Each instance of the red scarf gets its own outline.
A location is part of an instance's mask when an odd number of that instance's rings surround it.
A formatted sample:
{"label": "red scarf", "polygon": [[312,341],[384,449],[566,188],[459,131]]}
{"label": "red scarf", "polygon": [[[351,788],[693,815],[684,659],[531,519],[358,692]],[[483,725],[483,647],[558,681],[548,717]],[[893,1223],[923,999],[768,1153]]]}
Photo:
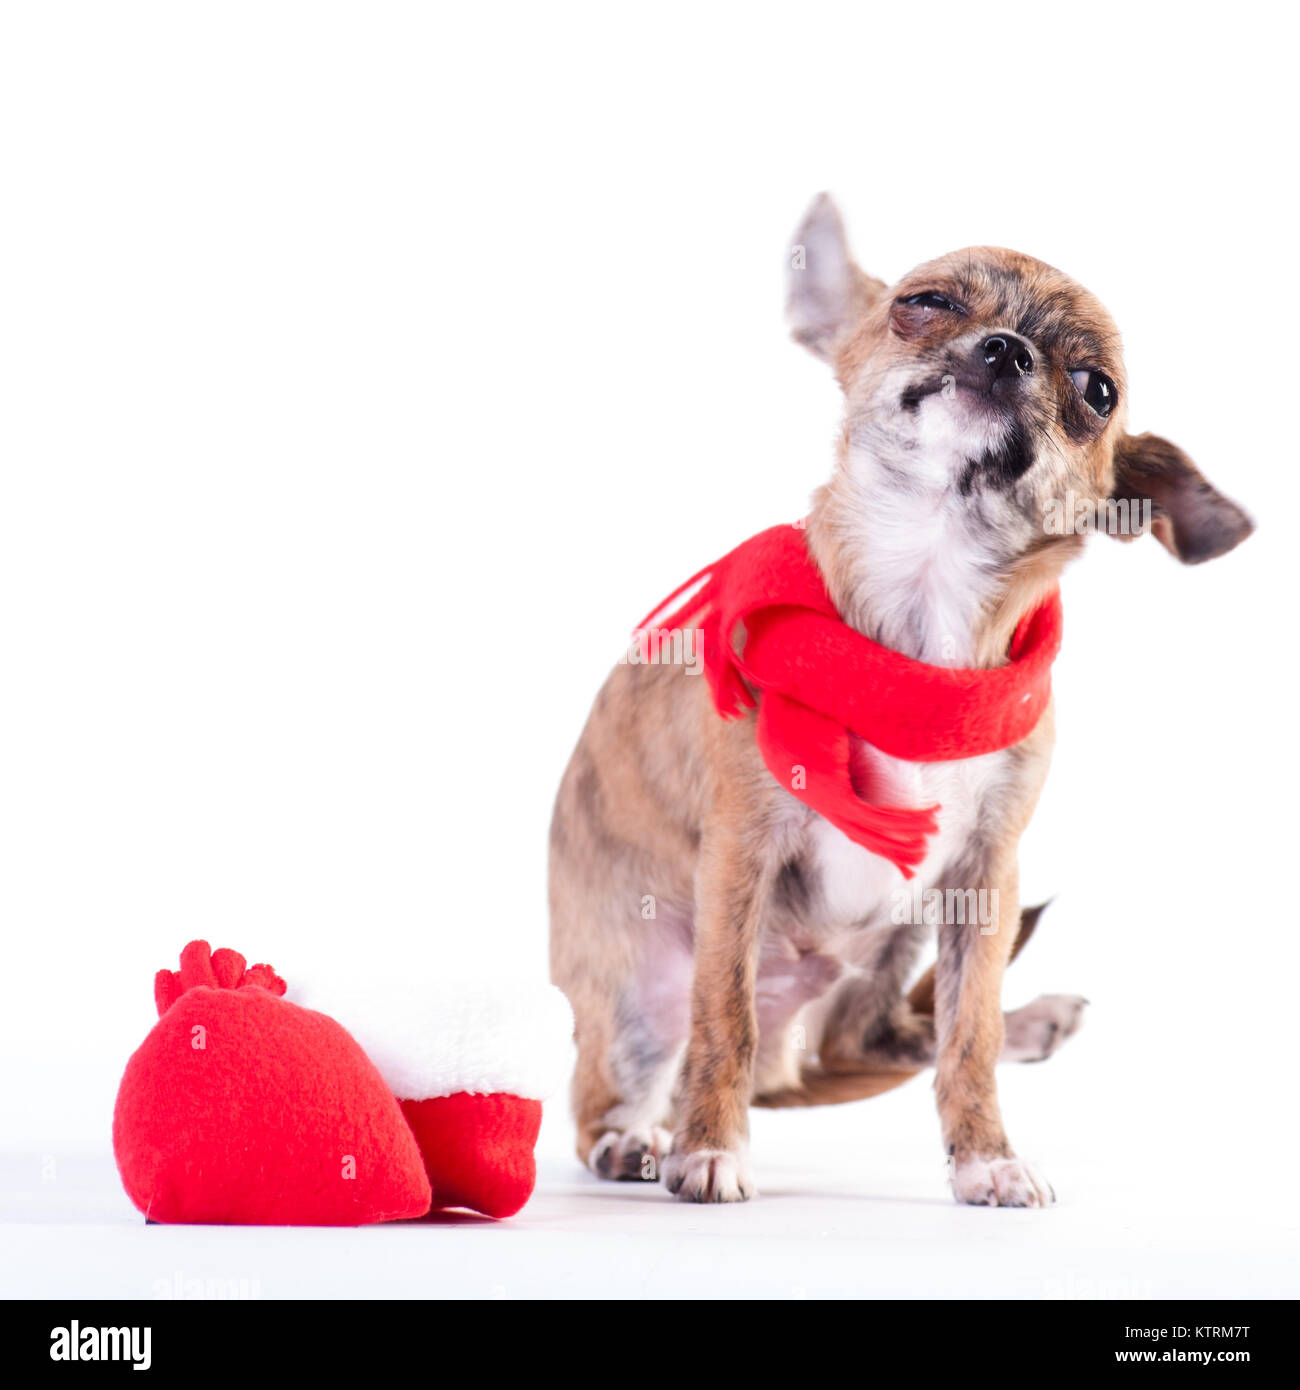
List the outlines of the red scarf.
{"label": "red scarf", "polygon": [[807,549],[803,527],[785,525],[760,532],[682,585],[640,625],[639,631],[698,625],[704,668],[718,713],[732,719],[757,706],[756,739],[766,765],[776,780],[856,842],[893,862],[908,879],[925,856],[928,838],[936,832],[938,805],[920,808],[876,804],[851,774],[851,734],[892,756],[918,763],[962,759],[1002,750],[1024,739],[1037,724],[1050,698],[1050,669],[1061,642],[1062,610],[1057,589],[1021,621],[1010,644],[1007,665],[991,669],[949,669],[920,662],[876,644],[841,621]]}

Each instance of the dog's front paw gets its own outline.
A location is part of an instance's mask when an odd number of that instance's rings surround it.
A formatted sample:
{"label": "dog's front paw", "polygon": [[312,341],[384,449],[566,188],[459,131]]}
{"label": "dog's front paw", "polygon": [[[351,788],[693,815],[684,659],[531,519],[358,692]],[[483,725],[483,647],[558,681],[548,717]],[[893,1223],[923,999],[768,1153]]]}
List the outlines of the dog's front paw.
{"label": "dog's front paw", "polygon": [[1015,1207],[1046,1207],[1055,1204],[1055,1194],[1050,1185],[1031,1165],[1016,1157],[985,1160],[972,1157],[956,1164],[952,1180],[954,1196],[961,1203],[988,1206]]}
{"label": "dog's front paw", "polygon": [[1050,1056],[1080,1028],[1088,1001],[1077,995],[1052,994],[1041,996],[1030,1004],[1006,1014],[1004,1043],[1001,1060],[1007,1062],[1031,1062],[1044,1060]]}
{"label": "dog's front paw", "polygon": [[689,1152],[671,1152],[663,1162],[663,1180],[669,1191],[683,1200],[707,1203],[737,1202],[747,1200],[758,1194],[745,1156],[735,1151],[722,1149],[699,1149]]}

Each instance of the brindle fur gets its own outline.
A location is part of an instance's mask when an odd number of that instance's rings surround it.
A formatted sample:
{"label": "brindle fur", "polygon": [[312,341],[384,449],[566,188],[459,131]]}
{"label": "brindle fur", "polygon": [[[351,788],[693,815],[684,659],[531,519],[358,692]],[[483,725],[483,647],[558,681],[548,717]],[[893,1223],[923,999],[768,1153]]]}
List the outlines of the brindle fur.
{"label": "brindle fur", "polygon": [[[925,887],[997,890],[999,927],[943,926],[934,967],[908,989],[931,928],[892,922],[884,889],[855,905],[836,900],[841,871],[818,818],[767,771],[754,741],[753,718],[723,722],[712,707],[706,682],[681,666],[619,664],[600,692],[559,790],[551,832],[552,975],[574,1004],[578,1060],[573,1085],[578,1155],[604,1177],[664,1177],[670,1189],[695,1200],[737,1200],[753,1193],[746,1155],[748,1106],[834,1103],[878,1094],[933,1065],[941,1124],[959,1200],[1008,1205],[1046,1205],[1051,1189],[1015,1158],[1000,1119],[994,1067],[1005,1050],[1023,1061],[1046,1055],[1076,1028],[1083,1002],[1057,995],[1004,1018],[1000,1001],[1004,966],[1037,917],[1019,910],[1017,846],[1045,780],[1053,739],[1052,707],[1019,746],[959,768],[970,829],[921,867]],[[1068,487],[1082,497],[1149,496],[1157,503],[1156,536],[1185,561],[1224,553],[1251,529],[1242,511],[1209,486],[1182,452],[1157,437],[1124,434],[1126,386],[1116,330],[1098,301],[1058,271],[1016,253],[979,247],[920,267],[890,292],[849,260],[835,208],[820,198],[801,227],[809,278],[791,277],[794,335],[831,363],[846,394],[846,418],[834,477],[816,496],[807,525],[809,548],[845,621],[870,637],[925,660],[989,667],[1001,663],[1017,623],[1048,591],[1083,538],[1044,534],[1040,502]],[[964,372],[972,332],[1018,331],[1038,353],[1039,374],[1006,409],[1015,430],[973,424],[968,455],[943,474],[916,424],[946,372]],[[928,576],[934,555],[911,556],[889,517],[906,518],[913,498],[967,539],[974,585],[928,590],[909,570]],[[1105,422],[1089,414],[1066,374],[1084,360],[1118,384],[1120,405]],[[942,290],[966,306],[965,319],[921,314],[898,301],[919,290]],[[939,651],[936,608],[947,602],[957,651]]]}

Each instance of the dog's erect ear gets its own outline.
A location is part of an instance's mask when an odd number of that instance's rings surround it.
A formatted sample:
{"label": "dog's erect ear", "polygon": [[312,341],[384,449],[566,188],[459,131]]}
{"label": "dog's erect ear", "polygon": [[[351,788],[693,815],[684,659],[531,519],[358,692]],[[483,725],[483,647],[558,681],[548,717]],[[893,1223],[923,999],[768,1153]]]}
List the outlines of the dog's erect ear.
{"label": "dog's erect ear", "polygon": [[787,315],[794,338],[820,357],[831,359],[867,309],[886,290],[884,284],[865,275],[851,258],[840,214],[828,194],[819,193],[801,223],[789,251]]}
{"label": "dog's erect ear", "polygon": [[1171,553],[1184,563],[1196,564],[1229,552],[1255,529],[1253,521],[1239,505],[1214,489],[1180,448],[1156,434],[1124,435],[1115,450],[1115,499],[1139,503],[1148,498],[1152,504],[1151,531]]}

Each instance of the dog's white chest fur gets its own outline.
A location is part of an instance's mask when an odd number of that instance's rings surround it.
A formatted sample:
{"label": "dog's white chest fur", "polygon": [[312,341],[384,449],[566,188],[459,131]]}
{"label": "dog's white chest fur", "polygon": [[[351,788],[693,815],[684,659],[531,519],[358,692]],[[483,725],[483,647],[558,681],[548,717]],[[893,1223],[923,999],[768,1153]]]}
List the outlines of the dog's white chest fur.
{"label": "dog's white chest fur", "polygon": [[845,927],[883,916],[887,920],[896,907],[906,911],[916,889],[976,886],[949,880],[951,875],[960,872],[962,852],[976,828],[982,803],[1005,774],[1008,754],[1000,752],[952,762],[920,764],[893,759],[864,744],[858,744],[854,755],[869,762],[872,784],[882,802],[915,807],[940,804],[939,825],[913,881],[906,880],[894,864],[859,845],[819,815],[811,820],[807,832],[820,889],[821,907],[828,925]]}
{"label": "dog's white chest fur", "polygon": [[[845,462],[853,485],[841,498],[840,528],[852,539],[847,551],[856,558],[845,596],[858,596],[844,617],[876,640],[919,661],[946,667],[968,667],[975,662],[974,636],[980,614],[987,612],[995,596],[998,571],[994,527],[971,525],[969,510],[953,485],[971,443],[948,403],[932,397],[918,411],[921,447],[892,462],[907,469],[911,485],[903,491],[880,457],[889,452],[888,439],[856,440]],[[1009,754],[1002,752],[950,762],[918,763],[898,760],[855,738],[853,750],[856,776],[870,788],[873,802],[912,807],[940,805],[939,828],[911,882],[891,862],[864,849],[820,817],[813,817],[806,831],[819,876],[825,920],[839,927],[859,923],[888,911],[900,892],[910,897],[914,888],[975,886],[947,881],[962,869],[961,859],[990,792],[1009,774]]]}
{"label": "dog's white chest fur", "polygon": [[[888,453],[888,441],[854,442],[846,463],[853,486],[842,498],[841,528],[852,538],[847,551],[856,558],[847,593],[858,597],[844,617],[876,640],[919,661],[946,667],[969,667],[975,663],[974,637],[980,615],[991,607],[997,588],[996,528],[971,525],[969,510],[953,485],[970,443],[948,403],[932,397],[917,412],[922,447],[893,462],[907,468],[911,486],[902,491],[871,445]],[[990,793],[1009,775],[1009,753],[1001,752],[950,762],[920,763],[898,760],[855,738],[853,746],[855,777],[870,788],[873,802],[911,807],[940,806],[939,827],[913,880],[907,880],[891,862],[862,848],[821,817],[812,817],[805,834],[820,879],[822,913],[829,926],[844,927],[887,916],[901,893],[910,899],[916,889],[978,886],[950,880],[962,876],[962,859]]]}

